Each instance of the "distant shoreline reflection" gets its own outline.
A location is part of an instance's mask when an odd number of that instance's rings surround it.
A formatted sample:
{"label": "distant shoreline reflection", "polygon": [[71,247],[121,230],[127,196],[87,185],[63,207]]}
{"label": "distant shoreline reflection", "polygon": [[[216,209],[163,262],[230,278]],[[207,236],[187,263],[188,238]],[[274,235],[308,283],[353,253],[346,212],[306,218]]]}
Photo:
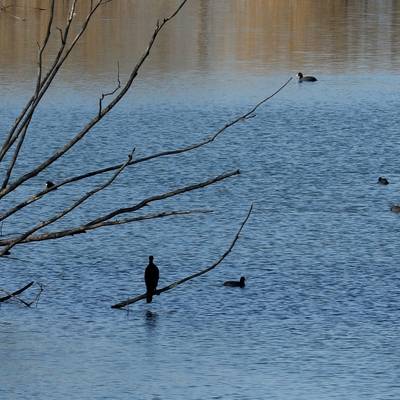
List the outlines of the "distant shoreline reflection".
{"label": "distant shoreline reflection", "polygon": [[[237,71],[267,74],[283,71],[313,70],[317,74],[322,68],[326,72],[373,70],[397,71],[400,65],[400,48],[397,44],[400,36],[400,2],[326,0],[322,2],[307,0],[295,2],[287,0],[221,0],[217,2],[200,1],[187,3],[183,12],[159,38],[146,69],[160,76],[165,73],[181,71],[209,71],[232,69]],[[174,1],[159,2],[144,0],[132,2],[112,2],[104,6],[94,19],[81,46],[74,50],[63,80],[77,79],[84,72],[90,80],[104,79],[104,74],[115,74],[117,59],[120,63],[122,74],[126,73],[145,49],[157,19],[167,16],[174,5]],[[47,0],[41,0],[34,9],[28,2],[21,6],[9,5],[7,13],[0,13],[0,67],[5,75],[10,74],[24,80],[34,79],[36,72],[37,42],[41,42],[45,36],[47,20]],[[59,43],[58,33],[56,29],[48,50],[45,54],[47,65],[52,59]],[[56,14],[57,27],[64,24],[67,7],[60,2]],[[7,14],[17,15],[25,21],[13,18]]]}

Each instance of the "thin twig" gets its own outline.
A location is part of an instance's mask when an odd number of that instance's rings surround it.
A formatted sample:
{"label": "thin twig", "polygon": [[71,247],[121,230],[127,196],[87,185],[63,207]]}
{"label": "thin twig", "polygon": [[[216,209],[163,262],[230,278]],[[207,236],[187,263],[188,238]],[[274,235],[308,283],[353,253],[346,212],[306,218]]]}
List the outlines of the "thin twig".
{"label": "thin twig", "polygon": [[114,95],[121,87],[120,74],[119,66],[119,62],[117,62],[117,84],[116,88],[112,91],[107,93],[102,93],[102,95],[99,99],[99,107],[98,116],[100,119],[102,111],[103,107],[102,108],[102,103],[105,97]]}
{"label": "thin twig", "polygon": [[44,291],[44,287],[42,283],[36,282],[39,288],[39,292],[37,294],[35,298],[30,304],[35,304],[36,308],[38,306],[39,300],[43,291]]}

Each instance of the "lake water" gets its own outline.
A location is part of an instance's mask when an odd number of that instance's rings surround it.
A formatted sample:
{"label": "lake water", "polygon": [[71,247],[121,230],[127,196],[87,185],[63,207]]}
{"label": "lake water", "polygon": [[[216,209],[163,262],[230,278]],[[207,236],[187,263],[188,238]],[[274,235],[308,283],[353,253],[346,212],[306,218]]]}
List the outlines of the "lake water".
{"label": "lake water", "polygon": [[[146,212],[163,210],[212,209],[214,213],[164,219],[107,228],[62,240],[15,247],[12,259],[1,259],[0,286],[11,291],[34,279],[46,286],[37,308],[29,309],[13,302],[0,305],[0,399],[112,400],[153,399],[387,400],[400,398],[400,280],[399,215],[390,212],[390,205],[400,201],[399,128],[400,3],[396,1],[191,0],[162,34],[131,93],[68,157],[1,202],[1,210],[43,187],[45,180],[58,180],[123,160],[134,146],[136,157],[197,142],[249,109],[299,71],[317,76],[319,82],[300,84],[294,79],[283,91],[255,112],[257,116],[234,126],[212,144],[185,155],[161,158],[127,169],[113,185],[53,228],[79,225],[99,214],[240,167],[241,175],[205,189],[151,205]],[[124,81],[134,60],[146,46],[155,21],[171,12],[176,1],[118,1],[105,5],[45,99],[34,120],[16,174],[26,171],[75,133],[96,112],[98,95],[115,87],[117,60]],[[3,136],[34,86],[36,43],[45,33],[46,10],[47,2],[37,0],[0,13],[0,128]],[[152,304],[136,303],[127,311],[111,310],[111,304],[144,292],[143,273],[150,253],[161,270],[160,287],[211,265],[228,247],[252,202],[255,209],[232,253],[215,270],[155,298]],[[107,178],[102,176],[63,188],[4,222],[2,235],[17,232],[59,210]],[[223,280],[238,279],[243,274],[248,280],[244,290],[222,287]],[[59,25],[70,2],[59,2],[56,18]],[[378,176],[387,176],[391,185],[376,185]],[[53,38],[46,59],[51,59],[58,37]]]}

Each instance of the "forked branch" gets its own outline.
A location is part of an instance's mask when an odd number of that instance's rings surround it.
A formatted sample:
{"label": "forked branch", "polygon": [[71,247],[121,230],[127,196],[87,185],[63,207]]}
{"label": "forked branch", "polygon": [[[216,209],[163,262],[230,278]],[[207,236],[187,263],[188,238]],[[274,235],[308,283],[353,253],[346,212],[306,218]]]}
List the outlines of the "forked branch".
{"label": "forked branch", "polygon": [[[144,63],[148,57],[158,35],[165,25],[173,18],[177,15],[187,1],[188,0],[184,0],[170,16],[164,19],[162,23],[158,22],[149,43],[147,48],[133,69],[127,81],[121,90],[107,106],[102,109],[101,113],[92,118],[83,129],[61,148],[56,151],[47,159],[30,171],[22,176],[18,178],[0,191],[0,199],[13,191],[22,184],[28,180],[34,177],[44,170],[66,153],[90,132],[93,127],[106,115],[114,108],[125,95],[130,88],[138,73]],[[104,0],[99,0],[89,13],[80,31],[62,57],[55,68],[51,76],[41,90],[37,99],[33,103],[30,111],[26,114],[22,123],[22,127],[24,126],[24,122],[30,118],[42,96],[46,91],[55,75],[65,59],[66,59],[80,37],[86,29],[87,25],[96,9],[102,4],[104,4]],[[0,152],[0,161],[2,154]],[[18,129],[20,131],[24,128]]]}
{"label": "forked branch", "polygon": [[34,280],[23,287],[11,293],[5,290],[0,288],[0,291],[7,293],[7,295],[3,297],[0,297],[0,302],[3,302],[8,300],[17,296],[23,292],[31,287],[34,283]]}
{"label": "forked branch", "polygon": [[[160,157],[173,156],[192,151],[201,147],[208,145],[218,138],[224,131],[242,121],[253,117],[254,113],[258,108],[285,88],[292,79],[292,77],[273,93],[259,102],[249,110],[227,123],[213,134],[200,142],[194,143],[188,146],[180,148],[164,151],[130,161],[132,162],[128,165],[134,165],[143,162],[149,161]],[[18,211],[39,200],[51,191],[72,183],[98,175],[110,172],[120,168],[121,164],[118,164],[89,172],[84,174],[69,178],[61,182],[55,184],[55,186],[50,189],[43,190],[27,199],[0,215],[0,222],[3,221]]]}
{"label": "forked branch", "polygon": [[[49,223],[42,223],[19,237],[15,238],[0,240],[0,246],[5,246],[0,252],[0,256],[4,256],[9,249],[19,243],[28,243],[34,241],[39,241],[55,239],[67,236],[71,236],[77,234],[85,233],[90,230],[96,229],[105,226],[110,226],[117,223],[109,221],[116,216],[137,211],[153,202],[162,200],[205,187],[219,182],[226,179],[240,174],[240,170],[234,170],[236,171],[227,172],[211,179],[183,187],[167,192],[149,197],[130,207],[120,208],[78,227],[63,231],[48,233],[38,236],[29,236],[33,233],[45,226],[49,225]],[[59,215],[60,218],[65,216],[65,211]],[[135,222],[133,219],[128,222]],[[51,223],[53,223],[54,216]],[[144,217],[139,220],[145,219]]]}
{"label": "forked branch", "polygon": [[114,175],[108,180],[106,182],[95,189],[87,193],[69,207],[64,210],[60,213],[36,225],[12,241],[0,251],[0,256],[4,256],[11,248],[20,243],[37,231],[63,218],[68,214],[78,207],[91,197],[102,190],[109,186],[126,167],[131,160],[134,150],[128,157],[128,159]]}

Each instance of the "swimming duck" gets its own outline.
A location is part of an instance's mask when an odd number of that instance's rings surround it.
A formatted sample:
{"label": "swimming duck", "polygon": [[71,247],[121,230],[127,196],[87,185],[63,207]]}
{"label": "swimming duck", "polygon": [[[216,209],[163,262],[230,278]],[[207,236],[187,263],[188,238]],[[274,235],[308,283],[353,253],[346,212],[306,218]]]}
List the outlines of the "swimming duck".
{"label": "swimming duck", "polygon": [[384,185],[388,185],[389,183],[388,179],[384,177],[382,177],[382,176],[378,178],[378,183]]}
{"label": "swimming duck", "polygon": [[314,82],[318,80],[313,76],[304,76],[300,71],[297,75],[299,83],[300,82],[305,82],[303,81]]}
{"label": "swimming duck", "polygon": [[392,205],[390,209],[391,211],[396,213],[400,213],[400,206],[399,204],[396,204]]}
{"label": "swimming duck", "polygon": [[242,276],[239,281],[228,281],[224,282],[223,286],[236,287],[241,287],[241,288],[245,287],[245,277]]}

